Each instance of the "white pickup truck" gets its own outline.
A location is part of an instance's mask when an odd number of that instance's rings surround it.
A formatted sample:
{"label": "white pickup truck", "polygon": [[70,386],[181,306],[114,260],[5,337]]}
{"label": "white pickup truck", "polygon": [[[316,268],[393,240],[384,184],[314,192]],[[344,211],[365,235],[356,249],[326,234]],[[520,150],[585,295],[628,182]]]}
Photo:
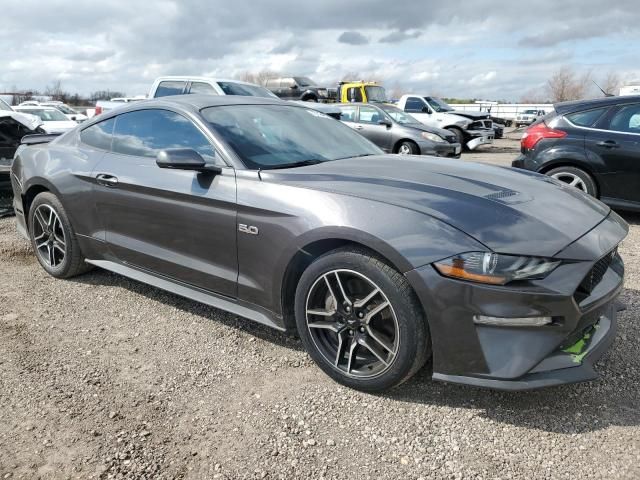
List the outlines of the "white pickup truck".
{"label": "white pickup truck", "polygon": [[457,112],[443,101],[436,97],[414,94],[408,94],[402,96],[396,105],[420,122],[428,126],[449,130],[457,136],[459,143],[472,151],[480,145],[493,143],[494,133],[489,115],[479,112]]}

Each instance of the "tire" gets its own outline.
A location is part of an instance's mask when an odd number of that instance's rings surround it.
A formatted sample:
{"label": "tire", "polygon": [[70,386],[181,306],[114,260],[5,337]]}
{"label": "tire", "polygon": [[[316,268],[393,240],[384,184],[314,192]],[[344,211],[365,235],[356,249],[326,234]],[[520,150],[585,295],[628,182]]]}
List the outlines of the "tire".
{"label": "tire", "polygon": [[37,195],[30,206],[28,219],[30,239],[37,259],[44,270],[52,276],[58,278],[69,278],[86,272],[91,269],[90,265],[86,264],[76,237],[68,217],[62,205],[56,196],[49,192],[44,192]]}
{"label": "tire", "polygon": [[466,149],[466,144],[463,132],[460,129],[456,128],[448,128],[446,129],[455,135],[456,135],[457,141],[461,145],[463,149]]}
{"label": "tire", "polygon": [[419,147],[415,143],[411,141],[405,140],[398,144],[397,149],[396,147],[396,152],[401,155],[420,155]]}
{"label": "tire", "polygon": [[302,101],[312,102],[314,103],[318,103],[318,101],[317,97],[311,96],[309,96],[304,98],[303,97]]}
{"label": "tire", "polygon": [[328,253],[315,260],[303,273],[296,290],[295,311],[297,329],[304,347],[318,366],[335,381],[352,388],[364,391],[382,391],[398,385],[410,378],[425,364],[431,353],[428,326],[417,299],[405,277],[385,262],[362,249],[343,248]]}
{"label": "tire", "polygon": [[594,197],[597,197],[597,186],[594,180],[587,172],[575,167],[565,166],[567,167],[559,167],[548,171],[546,174],[551,177],[577,188]]}

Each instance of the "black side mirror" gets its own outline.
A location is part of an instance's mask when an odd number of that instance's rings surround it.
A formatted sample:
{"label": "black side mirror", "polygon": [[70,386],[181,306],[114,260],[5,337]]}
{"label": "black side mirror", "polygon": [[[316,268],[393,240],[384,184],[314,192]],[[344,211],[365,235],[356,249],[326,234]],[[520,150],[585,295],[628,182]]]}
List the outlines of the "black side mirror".
{"label": "black side mirror", "polygon": [[296,89],[300,88],[299,87],[297,84],[293,84],[290,88],[295,90]]}
{"label": "black side mirror", "polygon": [[421,112],[425,113],[430,114],[432,113],[431,109],[427,106],[423,106],[425,107],[422,107]]}
{"label": "black side mirror", "polygon": [[379,126],[380,125],[383,125],[389,128],[392,126],[392,122],[386,119],[385,119],[378,121]]}
{"label": "black side mirror", "polygon": [[198,152],[193,149],[187,148],[173,148],[159,151],[156,157],[156,164],[161,168],[198,171],[201,172],[206,172],[214,174],[218,174],[223,171],[219,166],[207,164],[202,156]]}

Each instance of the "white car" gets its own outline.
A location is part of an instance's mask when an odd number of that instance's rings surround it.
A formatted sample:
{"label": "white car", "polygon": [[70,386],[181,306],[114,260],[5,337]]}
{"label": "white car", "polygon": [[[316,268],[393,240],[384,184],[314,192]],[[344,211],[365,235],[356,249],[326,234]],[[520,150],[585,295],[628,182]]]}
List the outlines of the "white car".
{"label": "white car", "polygon": [[69,120],[61,111],[55,108],[37,105],[39,106],[20,106],[14,107],[15,111],[39,117],[42,122],[43,122],[41,128],[45,130],[48,133],[64,133],[74,128],[79,124],[75,121]]}
{"label": "white car", "polygon": [[528,109],[521,112],[517,114],[516,118],[514,123],[516,128],[522,125],[529,125],[533,123],[540,118],[541,118],[546,114],[545,110]]}
{"label": "white car", "polygon": [[70,120],[80,123],[88,119],[89,118],[85,115],[76,111],[67,105],[62,102],[57,102],[54,101],[50,102],[41,102],[39,106],[44,106],[51,107],[55,108],[59,110]]}
{"label": "white car", "polygon": [[228,95],[253,96],[271,98],[279,98],[273,93],[264,87],[247,82],[242,81],[204,77],[186,76],[167,76],[157,78],[154,82],[148,95],[148,99],[172,95],[191,94]]}

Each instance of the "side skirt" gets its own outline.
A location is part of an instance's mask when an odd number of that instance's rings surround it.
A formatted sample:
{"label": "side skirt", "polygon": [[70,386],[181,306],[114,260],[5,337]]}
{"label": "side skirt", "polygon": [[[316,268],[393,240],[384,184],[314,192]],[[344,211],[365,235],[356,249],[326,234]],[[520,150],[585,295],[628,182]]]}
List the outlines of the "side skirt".
{"label": "side skirt", "polygon": [[231,313],[281,331],[286,330],[283,326],[279,325],[274,317],[266,312],[259,311],[257,306],[218,295],[163,277],[123,264],[105,260],[85,260],[90,264],[135,280],[178,295]]}

